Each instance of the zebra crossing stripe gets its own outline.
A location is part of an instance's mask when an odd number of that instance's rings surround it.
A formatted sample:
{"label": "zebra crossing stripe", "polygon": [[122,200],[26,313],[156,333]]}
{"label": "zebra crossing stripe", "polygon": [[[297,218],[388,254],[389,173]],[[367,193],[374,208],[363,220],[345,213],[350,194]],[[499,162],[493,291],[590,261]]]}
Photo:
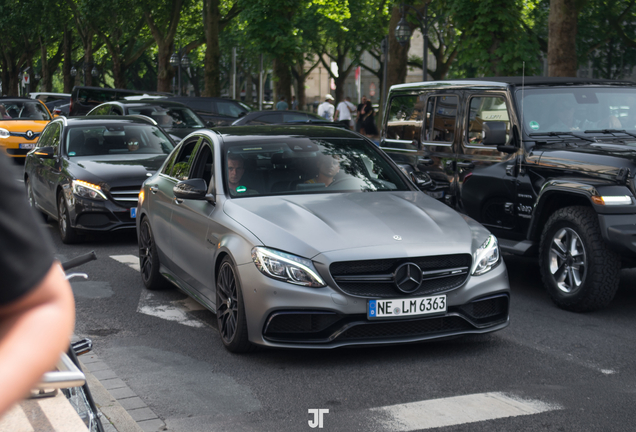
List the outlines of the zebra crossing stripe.
{"label": "zebra crossing stripe", "polygon": [[[192,327],[202,327],[206,326],[203,322],[189,316],[188,312],[206,309],[190,297],[180,301],[167,302],[157,299],[154,293],[142,287],[137,312],[148,315],[175,322]],[[133,255],[113,255],[109,257],[126,265],[138,272],[140,271],[139,258]]]}
{"label": "zebra crossing stripe", "polygon": [[437,428],[502,418],[536,414],[562,408],[558,405],[550,404],[537,400],[525,400],[498,392],[491,392],[415,402],[371,409],[373,415],[387,430],[396,431],[408,431]]}

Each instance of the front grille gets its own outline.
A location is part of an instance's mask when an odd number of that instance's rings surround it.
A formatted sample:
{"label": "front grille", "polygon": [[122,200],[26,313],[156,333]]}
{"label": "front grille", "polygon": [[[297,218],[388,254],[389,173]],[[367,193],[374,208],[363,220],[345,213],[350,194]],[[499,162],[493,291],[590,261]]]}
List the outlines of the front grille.
{"label": "front grille", "polygon": [[110,221],[107,215],[98,213],[86,213],[79,216],[78,220],[78,224],[87,227],[95,227],[93,228],[102,227],[108,225]]}
{"label": "front grille", "polygon": [[141,189],[141,185],[137,188],[131,187],[111,188],[109,192],[113,200],[119,205],[123,207],[129,208],[136,207],[138,203],[138,196]]}
{"label": "front grille", "polygon": [[393,281],[393,274],[400,265],[409,262],[418,265],[424,274],[424,279],[418,289],[407,295],[414,296],[429,295],[454,289],[462,285],[467,279],[472,258],[469,254],[452,255],[374,260],[336,262],[330,265],[330,273],[342,291],[350,295],[371,298],[386,298],[406,295],[398,290]]}
{"label": "front grille", "polygon": [[409,337],[439,334],[470,330],[475,328],[465,320],[460,317],[452,316],[439,317],[405,321],[379,322],[365,323],[351,327],[342,333],[336,340],[359,340],[380,339],[392,337]]}

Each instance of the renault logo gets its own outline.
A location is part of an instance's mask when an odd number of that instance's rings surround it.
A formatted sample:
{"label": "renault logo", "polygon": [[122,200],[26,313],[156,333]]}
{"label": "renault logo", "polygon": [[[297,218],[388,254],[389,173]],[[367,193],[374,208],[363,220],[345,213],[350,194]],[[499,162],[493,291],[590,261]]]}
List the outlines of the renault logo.
{"label": "renault logo", "polygon": [[34,135],[33,131],[29,130],[27,131],[26,132],[26,137],[29,139],[31,139],[33,136]]}
{"label": "renault logo", "polygon": [[413,263],[404,263],[397,268],[393,275],[394,283],[398,290],[404,293],[412,293],[418,289],[422,283],[423,277],[422,271],[419,266]]}

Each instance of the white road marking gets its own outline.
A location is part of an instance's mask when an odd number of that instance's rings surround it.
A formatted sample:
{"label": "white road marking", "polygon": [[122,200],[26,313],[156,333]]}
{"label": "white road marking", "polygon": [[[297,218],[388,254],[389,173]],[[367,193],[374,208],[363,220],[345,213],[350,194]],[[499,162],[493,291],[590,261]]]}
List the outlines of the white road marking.
{"label": "white road marking", "polygon": [[[141,294],[137,310],[137,312],[175,322],[192,327],[204,327],[206,324],[196,319],[191,318],[187,313],[191,311],[204,310],[205,308],[193,299],[189,297],[183,300],[175,301],[167,303],[157,299],[154,293],[142,287]],[[111,258],[128,266],[138,272],[140,271],[139,258],[133,255],[112,255]]]}
{"label": "white road marking", "polygon": [[525,400],[498,392],[492,392],[437,399],[390,406],[370,409],[375,414],[381,414],[380,422],[390,431],[408,431],[443,427],[516,416],[536,414],[543,412],[561,409],[558,405],[550,404],[537,400]]}

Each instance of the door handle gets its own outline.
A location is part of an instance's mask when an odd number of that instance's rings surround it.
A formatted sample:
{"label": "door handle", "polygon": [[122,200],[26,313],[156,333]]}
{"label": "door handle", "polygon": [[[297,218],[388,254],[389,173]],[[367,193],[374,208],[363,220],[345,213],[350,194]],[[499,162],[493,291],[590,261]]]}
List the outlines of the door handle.
{"label": "door handle", "polygon": [[432,159],[428,158],[419,158],[417,162],[418,162],[418,166],[420,164],[428,166],[428,165],[432,165],[434,162]]}
{"label": "door handle", "polygon": [[155,194],[157,193],[159,189],[157,185],[153,185],[149,186],[149,189],[151,193]]}
{"label": "door handle", "polygon": [[473,169],[475,166],[473,162],[457,162],[456,165],[457,167],[462,168],[469,169]]}

